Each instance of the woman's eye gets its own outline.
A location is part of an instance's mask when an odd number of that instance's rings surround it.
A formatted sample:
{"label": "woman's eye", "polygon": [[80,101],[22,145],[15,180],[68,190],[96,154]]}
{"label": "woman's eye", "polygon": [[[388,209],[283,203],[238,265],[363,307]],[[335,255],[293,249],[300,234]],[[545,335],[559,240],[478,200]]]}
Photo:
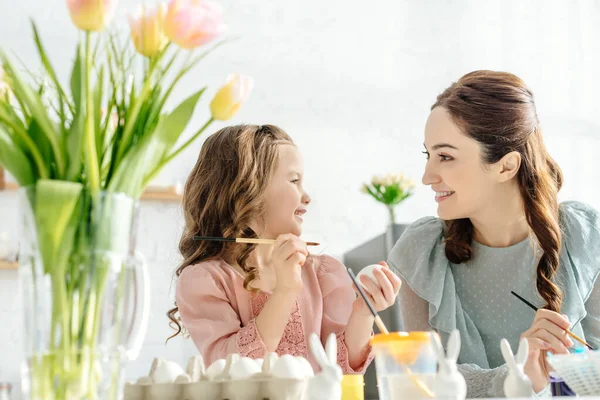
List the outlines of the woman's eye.
{"label": "woman's eye", "polygon": [[442,161],[443,162],[452,160],[452,157],[450,156],[445,155],[441,154],[438,156],[440,157],[440,161]]}
{"label": "woman's eye", "polygon": [[426,155],[426,159],[429,160],[430,156],[429,152],[427,151],[423,151],[422,153]]}
{"label": "woman's eye", "polygon": [[293,184],[297,184],[299,181],[299,179],[295,179],[291,181]]}

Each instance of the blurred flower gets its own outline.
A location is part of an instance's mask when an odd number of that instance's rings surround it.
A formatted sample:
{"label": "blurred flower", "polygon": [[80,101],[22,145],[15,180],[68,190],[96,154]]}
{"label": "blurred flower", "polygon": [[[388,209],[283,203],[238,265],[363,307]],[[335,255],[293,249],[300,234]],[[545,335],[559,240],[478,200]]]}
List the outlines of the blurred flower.
{"label": "blurred flower", "polygon": [[161,3],[155,7],[139,6],[137,11],[133,14],[129,16],[129,22],[131,30],[131,36],[137,51],[141,54],[150,58],[160,53],[169,42],[164,32],[164,23],[167,10],[167,4]]}
{"label": "blurred flower", "polygon": [[168,38],[182,48],[189,49],[195,48],[203,45],[211,41],[224,32],[226,28],[222,21],[222,12],[220,7],[216,4],[210,1],[200,0],[172,0],[169,5],[165,23],[165,32]]}
{"label": "blurred flower", "polygon": [[247,100],[253,87],[253,79],[247,76],[236,74],[228,76],[228,77],[225,85],[218,90],[211,102],[210,107],[213,118],[217,120],[229,120],[237,113],[239,109]]}
{"label": "blurred flower", "polygon": [[113,17],[118,4],[118,0],[67,0],[67,4],[72,21],[77,28],[88,31],[101,31],[109,24]]}

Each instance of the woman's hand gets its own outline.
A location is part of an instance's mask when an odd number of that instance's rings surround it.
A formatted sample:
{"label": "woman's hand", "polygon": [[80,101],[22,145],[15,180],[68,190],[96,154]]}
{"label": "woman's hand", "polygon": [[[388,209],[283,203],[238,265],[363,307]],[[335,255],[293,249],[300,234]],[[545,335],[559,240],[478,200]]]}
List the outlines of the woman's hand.
{"label": "woman's hand", "polygon": [[549,351],[555,354],[569,354],[568,348],[572,347],[575,344],[566,332],[570,328],[570,323],[567,317],[558,313],[549,310],[541,309],[537,311],[534,321],[530,328],[520,336],[523,338],[527,338],[529,346],[529,355],[524,367],[524,371],[528,376],[533,384],[533,388],[536,393],[545,388],[549,383],[549,373],[551,370],[546,360],[546,353]]}
{"label": "woman's hand", "polygon": [[[374,282],[367,276],[361,276],[360,279],[363,284],[363,291],[371,304],[377,312],[382,311],[393,305],[398,294],[402,281],[390,269],[386,262],[380,262],[381,268],[373,270],[373,274],[377,280],[378,284]],[[355,286],[354,289],[358,296],[354,303],[353,310],[363,315],[371,315],[370,310]]]}

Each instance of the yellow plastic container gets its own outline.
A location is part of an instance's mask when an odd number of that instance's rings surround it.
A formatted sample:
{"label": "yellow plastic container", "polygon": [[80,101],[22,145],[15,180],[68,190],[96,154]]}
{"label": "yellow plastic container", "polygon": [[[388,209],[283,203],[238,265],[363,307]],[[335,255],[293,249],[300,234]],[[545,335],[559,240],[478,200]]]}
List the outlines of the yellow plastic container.
{"label": "yellow plastic container", "polygon": [[434,398],[432,384],[436,373],[437,361],[431,342],[432,332],[395,332],[387,334],[377,334],[370,340],[374,352],[377,375],[378,389],[380,400],[396,400],[409,399],[413,400]]}
{"label": "yellow plastic container", "polygon": [[348,375],[344,375],[342,381],[342,400],[364,400],[364,378],[362,374],[350,374]]}

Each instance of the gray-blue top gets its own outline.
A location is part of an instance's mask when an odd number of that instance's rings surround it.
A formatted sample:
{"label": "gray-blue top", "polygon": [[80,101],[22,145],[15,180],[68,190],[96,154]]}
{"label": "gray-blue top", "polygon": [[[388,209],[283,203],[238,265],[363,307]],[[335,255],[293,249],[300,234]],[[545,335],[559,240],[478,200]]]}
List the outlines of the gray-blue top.
{"label": "gray-blue top", "polygon": [[[404,329],[409,330],[432,328],[439,332],[445,342],[453,328],[460,330],[462,345],[459,362],[469,384],[469,397],[502,396],[502,381],[506,371],[500,349],[500,339],[507,338],[516,353],[520,336],[531,326],[536,312],[509,293],[513,290],[538,307],[544,304],[536,289],[536,268],[540,250],[530,238],[507,248],[491,248],[476,242],[472,244],[474,258],[465,264],[452,264],[446,259],[443,238],[444,222],[437,218],[427,217],[417,221],[407,228],[390,253],[388,263],[404,280],[400,298],[403,311]],[[555,281],[563,289],[564,297],[561,312],[567,315],[572,324],[572,331],[596,348],[600,348],[600,284],[598,278],[600,271],[600,213],[589,206],[578,202],[565,202],[560,205],[560,222],[563,235],[563,245],[560,256],[560,264]]]}

